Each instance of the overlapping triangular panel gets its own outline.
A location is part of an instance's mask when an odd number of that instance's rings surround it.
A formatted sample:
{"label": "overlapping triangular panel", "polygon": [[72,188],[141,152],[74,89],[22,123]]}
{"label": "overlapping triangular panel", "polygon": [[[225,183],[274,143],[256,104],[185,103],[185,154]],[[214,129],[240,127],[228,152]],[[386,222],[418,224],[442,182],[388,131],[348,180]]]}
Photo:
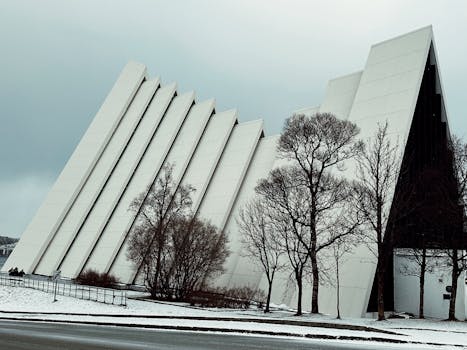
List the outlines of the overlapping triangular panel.
{"label": "overlapping triangular panel", "polygon": [[362,72],[360,71],[333,79],[329,81],[323,100],[320,106],[303,108],[293,112],[294,115],[302,114],[306,116],[311,116],[317,113],[331,113],[342,119],[347,119],[349,116],[361,78]]}
{"label": "overlapping triangular panel", "polygon": [[329,81],[324,98],[319,108],[319,113],[331,113],[342,119],[347,119],[349,116],[361,78],[363,72],[359,71],[345,76],[339,77]]}
{"label": "overlapping triangular panel", "polygon": [[142,64],[130,62],[124,69],[78,145],[36,214],[26,229],[12,254],[3,266],[1,271],[7,271],[14,266],[31,274],[50,243],[57,229],[78,195],[109,141],[146,75],[146,68]]}
{"label": "overlapping triangular panel", "polygon": [[122,119],[79,194],[55,233],[52,240],[40,260],[34,271],[35,274],[46,275],[50,275],[55,271],[75,238],[79,228],[84,222],[88,216],[101,192],[112,174],[135,129],[139,123],[149,103],[153,97],[159,85],[159,79],[144,82],[140,87],[133,101]]}
{"label": "overlapping triangular panel", "polygon": [[[380,125],[388,121],[391,142],[399,144],[401,154],[404,150],[412,121],[432,38],[432,31],[430,26],[393,39],[372,46],[365,68],[361,75],[359,83],[348,119],[358,125],[361,130],[360,136],[365,140],[371,139]],[[366,312],[376,267],[376,257],[366,246],[361,245],[346,258],[340,280],[341,294],[341,311],[343,315],[361,316]],[[323,287],[319,302],[321,311],[335,313],[335,288]],[[351,177],[354,172],[353,166],[349,162],[347,174]]]}
{"label": "overlapping triangular panel", "polygon": [[[176,84],[172,83],[160,89],[152,101],[145,114],[144,118],[135,132],[123,155],[115,172],[112,186],[115,190],[114,197],[115,205],[111,206],[107,214],[108,218],[107,222],[102,222],[101,230],[97,232],[95,239],[99,241],[102,236],[106,237],[103,242],[108,238],[106,232],[115,225],[119,225],[117,230],[110,235],[116,235],[123,234],[124,228],[121,228],[122,222],[117,221],[119,218],[125,220],[129,204],[144,188],[140,187],[138,183],[133,180],[141,163],[156,134],[163,119],[168,112],[167,110],[173,99],[176,93]],[[95,268],[99,271],[105,270],[105,264]],[[102,251],[102,262],[106,256],[106,251]],[[91,248],[95,254],[96,252],[95,248]],[[88,255],[85,259],[90,259]]]}
{"label": "overlapping triangular panel", "polygon": [[[393,248],[436,249],[443,249],[448,248],[465,249],[467,245],[467,237],[463,231],[463,209],[459,204],[456,178],[454,172],[453,157],[449,142],[450,136],[441,83],[433,42],[424,69],[423,77],[402,161],[400,174],[397,182],[388,225],[393,231]],[[385,284],[387,292],[385,296],[385,304],[389,308],[400,307],[401,294],[396,296],[393,292],[398,270],[387,269],[385,276]],[[377,287],[374,282],[368,308],[371,312],[377,309]],[[464,301],[460,297],[460,310],[464,309]],[[392,266],[392,257],[387,265]],[[458,317],[465,317],[461,312]],[[399,305],[394,304],[399,300]]]}
{"label": "overlapping triangular panel", "polygon": [[[259,139],[262,133],[262,121],[254,121],[252,122],[238,124],[234,127],[231,133],[220,158],[215,167],[214,173],[210,177],[208,184],[202,186],[204,189],[204,194],[195,198],[195,208],[198,200],[198,207],[197,216],[207,220],[222,230],[224,229],[244,178],[246,172],[256,148]],[[138,270],[133,270],[131,283],[142,283],[137,274]],[[124,264],[120,264],[121,267],[125,266],[129,267],[133,266],[126,260]],[[228,232],[229,240],[232,238],[230,232]],[[210,142],[215,141],[211,139]]]}
{"label": "overlapping triangular panel", "polygon": [[260,282],[262,275],[260,268],[252,268],[252,261],[243,255],[242,237],[237,222],[240,209],[250,200],[255,197],[255,188],[259,180],[267,177],[269,172],[272,168],[276,157],[277,144],[279,135],[260,138],[253,157],[251,161],[232,210],[225,227],[225,231],[229,233],[229,248],[231,252],[225,265],[226,269],[225,273],[216,281],[216,284],[229,287],[236,287],[249,286],[252,288],[257,288]]}
{"label": "overlapping triangular panel", "polygon": [[[182,183],[191,185],[195,187],[196,191],[193,198],[195,208],[202,198],[207,187],[217,166],[222,153],[231,134],[233,126],[236,121],[236,111],[233,110],[215,114],[210,120],[206,129],[189,162],[188,167],[183,175]],[[123,283],[134,283],[138,272],[139,267],[134,265],[127,257],[128,243],[125,239],[111,265],[109,271],[120,279]],[[185,139],[181,138],[179,142],[186,143]],[[131,232],[131,226],[127,235],[126,239]],[[180,179],[181,173],[176,178]]]}
{"label": "overlapping triangular panel", "polygon": [[212,177],[224,150],[235,124],[237,123],[237,110],[229,110],[214,115],[211,119],[205,132],[194,154],[190,160],[189,166],[183,175],[182,184],[193,186],[196,190],[192,196],[193,204],[193,210],[197,211],[205,194]]}
{"label": "overlapping triangular panel", "polygon": [[[131,201],[141,193],[147,190],[150,184],[138,182],[136,179],[125,192],[119,202],[117,208],[108,222],[96,245],[93,250],[92,254],[86,264],[85,269],[90,268],[107,272],[110,268],[123,244],[135,221],[136,213],[128,211]],[[212,114],[214,107],[214,100],[209,100],[202,103],[193,105],[190,110],[180,130],[174,133],[177,136],[168,153],[162,161],[158,173],[159,173],[163,163],[170,163],[173,167],[173,173],[174,180],[178,184],[195,149],[205,128],[208,121]],[[124,271],[133,271],[133,267],[131,262],[127,261],[127,265],[118,273],[120,279],[124,278]],[[152,148],[147,152],[156,152],[151,156],[148,154],[149,159],[155,160],[156,156],[161,156],[160,152],[155,151],[158,148]],[[155,137],[161,137],[170,134],[161,126],[161,135]],[[156,177],[147,178],[153,183],[157,178],[157,174]],[[146,170],[150,170],[148,167],[151,163],[147,163]]]}
{"label": "overlapping triangular panel", "polygon": [[162,165],[188,112],[194,101],[194,93],[186,93],[173,99],[156,132],[145,152],[141,164],[128,163],[123,159],[110,179],[99,198],[96,202],[90,215],[85,222],[62,263],[60,268],[64,276],[74,278],[79,274],[94,245],[107,224],[114,209],[120,203],[121,196],[124,191],[133,172],[128,170],[136,169],[136,175],[143,174],[137,181],[142,191],[150,184]]}
{"label": "overlapping triangular panel", "polygon": [[387,120],[389,124],[390,132],[394,136],[394,140],[399,142],[403,151],[408,134],[422,78],[426,60],[427,59],[432,37],[432,27],[427,27],[372,46],[365,68],[362,74],[349,117],[349,120],[357,124],[361,130],[360,137],[364,139],[372,137],[377,129],[379,124],[383,124]]}
{"label": "overlapping triangular panel", "polygon": [[223,230],[250,162],[255,150],[258,141],[262,133],[262,120],[238,124],[234,128],[217,167],[206,191],[198,210],[197,215],[207,220],[220,229]]}
{"label": "overlapping triangular panel", "polygon": [[[213,175],[208,184],[204,195],[198,208],[196,215],[201,218],[207,220],[216,226],[219,230],[224,230],[227,221],[231,213],[232,207],[237,197],[239,189],[244,179],[245,174],[257,145],[259,138],[262,133],[262,120],[238,124],[234,127]],[[141,284],[143,282],[139,277],[141,276],[135,276],[133,283]],[[230,242],[233,238],[231,232],[227,232]]]}
{"label": "overlapping triangular panel", "polygon": [[[212,116],[192,157],[190,158],[188,167],[183,175],[182,184],[192,184],[197,190],[194,195],[201,192],[205,182],[209,182],[211,175],[210,170],[215,168],[225,146],[225,144],[231,132],[233,125],[236,120],[236,111],[226,111],[228,112],[219,113]],[[130,223],[126,224],[127,232],[123,242],[114,253],[113,258],[105,269],[119,278],[124,283],[133,283],[138,269],[127,257],[128,246],[127,239],[129,234],[131,234],[131,226],[134,222],[136,217],[134,214]],[[128,198],[131,202],[141,191],[139,192],[132,192],[132,196]],[[201,179],[200,185],[195,181],[190,180]],[[185,140],[181,138],[179,142],[184,144]],[[178,175],[182,175],[181,167]],[[187,176],[190,181],[186,183]]]}

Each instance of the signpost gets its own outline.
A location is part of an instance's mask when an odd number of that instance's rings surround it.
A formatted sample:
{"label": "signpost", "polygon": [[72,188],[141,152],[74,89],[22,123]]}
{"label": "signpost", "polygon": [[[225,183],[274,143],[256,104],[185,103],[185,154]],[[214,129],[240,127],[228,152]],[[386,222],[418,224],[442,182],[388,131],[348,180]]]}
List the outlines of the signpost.
{"label": "signpost", "polygon": [[54,271],[52,278],[54,282],[54,298],[53,302],[55,302],[57,301],[56,297],[57,289],[57,281],[60,279],[61,275],[61,271],[59,270],[55,270],[57,271]]}

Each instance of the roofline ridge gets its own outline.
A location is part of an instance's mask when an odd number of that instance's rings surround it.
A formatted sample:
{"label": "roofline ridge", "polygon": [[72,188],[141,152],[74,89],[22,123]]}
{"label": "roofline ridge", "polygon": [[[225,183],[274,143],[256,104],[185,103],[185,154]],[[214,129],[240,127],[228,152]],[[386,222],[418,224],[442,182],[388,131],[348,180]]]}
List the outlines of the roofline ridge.
{"label": "roofline ridge", "polygon": [[408,32],[391,38],[385,40],[371,45],[371,48],[381,45],[394,40],[397,40],[405,36],[421,31],[425,30],[430,29],[430,30],[433,37],[433,27],[430,23],[430,25],[425,26]]}

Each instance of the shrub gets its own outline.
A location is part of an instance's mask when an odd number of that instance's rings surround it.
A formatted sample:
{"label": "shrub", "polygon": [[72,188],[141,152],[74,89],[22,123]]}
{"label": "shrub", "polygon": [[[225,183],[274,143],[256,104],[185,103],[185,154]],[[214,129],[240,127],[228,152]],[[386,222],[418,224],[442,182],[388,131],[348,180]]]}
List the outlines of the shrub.
{"label": "shrub", "polygon": [[141,266],[141,273],[148,291],[153,299],[184,301],[195,291],[204,290],[209,281],[223,272],[223,265],[229,253],[227,246],[227,236],[225,232],[218,230],[215,226],[204,220],[191,216],[175,218],[162,233],[150,227],[137,227],[130,236],[129,259]]}
{"label": "shrub", "polygon": [[80,273],[76,280],[77,283],[85,285],[97,286],[99,287],[110,288],[114,287],[119,281],[114,275],[107,273],[100,273],[92,269],[88,269]]}
{"label": "shrub", "polygon": [[13,268],[10,268],[10,270],[8,272],[10,276],[12,276],[23,277],[25,274],[26,273],[22,270],[20,271],[19,272],[17,267]]}
{"label": "shrub", "polygon": [[192,292],[188,299],[191,305],[199,305],[205,307],[234,308],[247,309],[254,303],[260,307],[264,306],[265,294],[262,290],[254,289],[248,286],[242,286],[244,287],[222,288],[213,288],[209,290]]}
{"label": "shrub", "polygon": [[248,309],[252,303],[264,304],[265,295],[263,291],[259,289],[254,289],[248,286],[244,286],[242,287],[234,287],[229,289],[225,289],[224,292],[229,302],[227,307]]}
{"label": "shrub", "polygon": [[130,210],[137,214],[135,223],[129,236],[127,257],[134,263],[134,267],[153,299],[185,301],[194,291],[205,290],[205,286],[223,272],[223,265],[229,253],[227,246],[228,241],[227,234],[207,221],[196,216],[191,207],[193,202],[191,196],[195,189],[189,185],[179,185],[175,180],[173,174],[173,164],[166,163],[160,171],[157,179],[148,190],[136,197],[130,206]]}

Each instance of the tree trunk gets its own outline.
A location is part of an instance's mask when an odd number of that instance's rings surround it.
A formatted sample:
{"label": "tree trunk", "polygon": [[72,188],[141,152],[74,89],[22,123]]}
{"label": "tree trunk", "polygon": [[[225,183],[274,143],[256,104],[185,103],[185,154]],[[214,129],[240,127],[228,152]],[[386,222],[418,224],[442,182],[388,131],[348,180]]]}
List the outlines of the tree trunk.
{"label": "tree trunk", "polygon": [[153,288],[155,295],[158,291],[159,287],[159,280],[161,264],[162,256],[162,249],[161,245],[159,245],[156,261],[155,274],[154,279]]}
{"label": "tree trunk", "polygon": [[319,313],[318,301],[319,283],[319,275],[318,264],[316,255],[316,251],[311,255],[312,273],[312,303],[311,314],[315,314]]}
{"label": "tree trunk", "polygon": [[337,281],[336,289],[336,293],[337,301],[336,299],[337,315],[337,319],[341,319],[340,312],[340,290],[339,271],[339,260],[337,257],[336,262],[336,283]]}
{"label": "tree trunk", "polygon": [[[310,222],[311,246],[311,251],[309,250],[309,254],[311,262],[312,272],[312,290],[311,313],[315,314],[319,313],[318,299],[319,287],[319,274],[317,258],[317,241],[316,224],[317,226],[316,217],[316,193],[314,193],[312,188],[310,188],[311,202]],[[310,184],[313,184],[312,175],[310,172],[309,176]]]}
{"label": "tree trunk", "polygon": [[426,248],[424,247],[422,251],[422,259],[420,269],[419,290],[419,318],[422,319],[424,318],[424,285],[425,281],[426,265]]}
{"label": "tree trunk", "polygon": [[380,321],[385,320],[384,310],[385,312],[384,303],[384,269],[382,259],[380,259],[380,263],[378,264],[377,271],[377,293],[378,315],[378,321]]}
{"label": "tree trunk", "polygon": [[301,316],[302,314],[302,273],[296,272],[296,279],[298,290],[297,312],[295,315],[297,316]]}
{"label": "tree trunk", "polygon": [[271,279],[269,280],[268,281],[268,291],[266,305],[264,312],[267,313],[271,312],[270,311],[270,303],[272,291],[272,284],[273,280]]}
{"label": "tree trunk", "polygon": [[384,283],[385,261],[386,261],[385,256],[386,253],[384,248],[384,244],[382,220],[382,204],[381,200],[378,200],[377,207],[377,245],[378,253],[377,276],[377,293],[378,315],[378,321],[385,320],[384,311]]}
{"label": "tree trunk", "polygon": [[458,263],[457,250],[453,250],[452,255],[452,272],[451,279],[452,277],[451,288],[452,288],[451,293],[451,297],[449,307],[449,314],[448,319],[451,320],[457,320],[455,316],[455,308],[457,292],[457,282],[459,275]]}

